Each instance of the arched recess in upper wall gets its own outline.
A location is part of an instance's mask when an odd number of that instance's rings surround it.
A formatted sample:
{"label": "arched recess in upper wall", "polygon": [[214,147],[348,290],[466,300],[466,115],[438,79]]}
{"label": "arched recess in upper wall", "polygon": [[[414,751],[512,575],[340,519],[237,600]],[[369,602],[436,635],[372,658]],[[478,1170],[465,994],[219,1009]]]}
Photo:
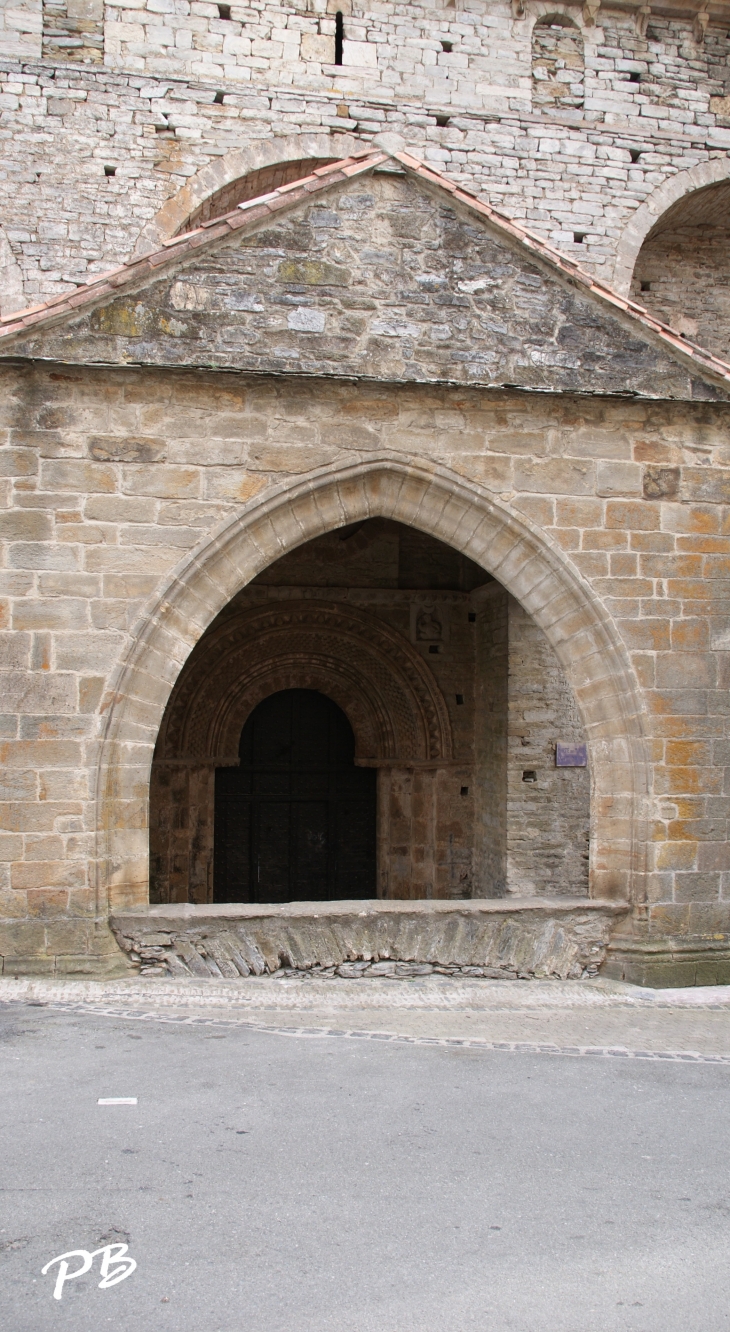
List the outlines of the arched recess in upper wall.
{"label": "arched recess in upper wall", "polygon": [[559,12],[547,12],[537,17],[532,30],[532,94],[533,110],[560,111],[581,109],[584,103],[585,62],[583,36],[579,27],[569,15]]}
{"label": "arched recess in upper wall", "polygon": [[[136,256],[156,250],[162,242],[186,230],[190,219],[195,216],[197,225],[208,218],[198,213],[204,206],[229,188],[272,167],[304,163],[303,176],[319,162],[337,160],[366,145],[352,135],[320,133],[274,137],[254,142],[210,162],[192,177],[183,188],[166,203],[141,231],[134,252]],[[241,194],[230,204],[231,208],[248,196]]]}
{"label": "arched recess in upper wall", "polygon": [[654,190],[632,216],[624,229],[618,244],[611,285],[615,291],[624,296],[629,296],[636,263],[642,246],[659,221],[674,204],[695,192],[717,183],[730,180],[730,160],[723,156],[697,165],[673,175]]}
{"label": "arched recess in upper wall", "polygon": [[730,179],[704,187],[680,198],[658,220],[645,238],[637,258],[630,291],[631,297],[680,334],[726,360],[730,357]]}
{"label": "arched recess in upper wall", "polygon": [[21,269],[13,253],[4,231],[0,227],[0,315],[7,315],[23,309],[27,304],[24,292],[22,273]]}
{"label": "arched recess in upper wall", "polygon": [[204,223],[223,216],[234,209],[239,204],[262,196],[286,184],[299,180],[313,172],[316,168],[335,160],[329,158],[308,158],[280,163],[261,168],[233,181],[211,195],[190,215],[179,229],[177,235],[193,230]]}

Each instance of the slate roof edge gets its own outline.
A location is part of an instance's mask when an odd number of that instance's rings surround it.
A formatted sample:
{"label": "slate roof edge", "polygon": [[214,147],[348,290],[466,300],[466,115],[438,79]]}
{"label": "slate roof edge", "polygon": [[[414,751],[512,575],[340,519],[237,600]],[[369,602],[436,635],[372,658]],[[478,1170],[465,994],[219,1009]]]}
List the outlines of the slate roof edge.
{"label": "slate roof edge", "polygon": [[149,372],[165,371],[183,374],[203,374],[230,375],[253,379],[299,380],[379,387],[383,386],[414,389],[453,389],[463,392],[521,394],[588,399],[648,402],[696,402],[702,405],[727,402],[729,398],[694,398],[673,396],[664,391],[652,393],[634,389],[603,388],[598,390],[549,383],[541,384],[496,380],[466,380],[444,377],[433,379],[420,379],[391,375],[368,375],[351,368],[328,371],[298,367],[295,371],[279,364],[262,367],[242,366],[209,361],[192,361],[182,364],[171,361],[151,362],[131,359],[123,361],[98,360],[74,361],[55,354],[47,357],[4,350],[0,342],[0,366],[62,366],[70,370],[119,371],[129,370]]}
{"label": "slate roof edge", "polygon": [[82,287],[26,309],[0,317],[0,356],[7,344],[28,333],[95,304],[101,297],[133,284],[187,254],[194,253],[202,244],[227,236],[333,186],[370,171],[389,160],[398,162],[408,173],[441,190],[451,198],[488,221],[493,227],[541,258],[564,277],[637,322],[698,372],[703,370],[730,386],[730,365],[703,348],[681,337],[640,305],[623,297],[529,229],[493,208],[464,186],[459,186],[406,151],[368,148],[316,169],[311,174],[237,206],[231,212],[163,242],[159,250],[129,260],[88,280]]}

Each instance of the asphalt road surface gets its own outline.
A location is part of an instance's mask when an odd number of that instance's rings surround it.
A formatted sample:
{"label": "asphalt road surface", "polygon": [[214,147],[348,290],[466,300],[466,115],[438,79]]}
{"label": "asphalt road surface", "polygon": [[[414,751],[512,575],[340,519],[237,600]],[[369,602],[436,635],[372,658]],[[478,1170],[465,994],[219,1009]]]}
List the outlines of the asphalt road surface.
{"label": "asphalt road surface", "polygon": [[[730,1064],[545,1054],[383,1041],[366,1036],[287,1035],[214,1021],[203,1025],[159,1013],[119,1015],[10,1003],[0,1005],[0,1110],[2,1141],[0,1236],[0,1326],[8,1332],[99,1332],[108,1326],[122,1332],[446,1332],[723,1332],[730,1329]],[[98,1105],[99,1098],[137,1098],[137,1105]]]}

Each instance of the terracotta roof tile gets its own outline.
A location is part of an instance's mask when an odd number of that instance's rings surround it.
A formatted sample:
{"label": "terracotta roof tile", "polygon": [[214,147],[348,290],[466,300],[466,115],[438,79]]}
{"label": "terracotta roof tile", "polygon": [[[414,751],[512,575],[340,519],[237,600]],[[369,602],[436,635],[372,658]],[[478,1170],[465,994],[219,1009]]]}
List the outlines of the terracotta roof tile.
{"label": "terracotta roof tile", "polygon": [[311,179],[311,177],[306,177],[288,183],[280,187],[278,193],[282,195],[289,193],[302,187],[303,179]]}
{"label": "terracotta roof tile", "polygon": [[353,156],[348,156],[347,158],[315,168],[312,174],[316,177],[322,177],[334,171],[342,170],[345,166],[350,165],[354,162]]}
{"label": "terracotta roof tile", "polygon": [[[222,221],[230,230],[236,230],[250,225],[254,222],[267,215],[268,209],[266,205],[257,203],[256,207],[251,209],[248,213],[243,214],[239,212],[235,212],[225,217]],[[221,223],[221,218],[217,220]]]}
{"label": "terracotta roof tile", "polygon": [[348,178],[372,169],[388,159],[386,154],[379,154],[371,159],[343,168],[343,174]]}
{"label": "terracotta roof tile", "polygon": [[[185,241],[190,233],[182,233],[181,235],[173,237],[163,241],[162,244],[164,248],[173,247]],[[203,226],[211,225],[206,223]],[[216,222],[219,219],[215,219]]]}

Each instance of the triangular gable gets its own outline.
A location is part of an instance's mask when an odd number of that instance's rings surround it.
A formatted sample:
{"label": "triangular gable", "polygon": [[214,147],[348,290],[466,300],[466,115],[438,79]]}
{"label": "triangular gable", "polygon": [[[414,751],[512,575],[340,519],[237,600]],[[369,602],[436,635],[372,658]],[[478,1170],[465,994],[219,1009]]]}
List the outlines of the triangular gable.
{"label": "triangular gable", "polygon": [[684,341],[641,308],[617,295],[534,235],[405,153],[367,152],[317,170],[308,178],[282,187],[93,280],[79,290],[0,321],[0,356],[92,365],[140,365],[355,377],[380,381],[438,383],[661,398],[730,397],[730,366]]}

